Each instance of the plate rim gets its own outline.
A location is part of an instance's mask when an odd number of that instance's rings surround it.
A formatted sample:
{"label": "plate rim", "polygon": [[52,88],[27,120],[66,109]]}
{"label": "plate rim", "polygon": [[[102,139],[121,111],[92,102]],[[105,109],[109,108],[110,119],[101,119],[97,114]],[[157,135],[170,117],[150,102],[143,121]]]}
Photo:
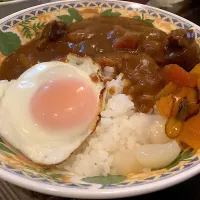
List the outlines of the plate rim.
{"label": "plate rim", "polygon": [[141,185],[134,186],[121,188],[107,189],[85,189],[71,188],[63,186],[49,185],[31,180],[11,173],[1,168],[0,169],[0,178],[10,183],[33,191],[56,196],[72,198],[77,198],[84,199],[82,198],[93,199],[107,199],[118,198],[131,197],[158,191],[173,186],[186,180],[200,173],[200,163],[195,166],[181,173],[179,173],[171,177],[158,181]]}
{"label": "plate rim", "polygon": [[[189,169],[188,169],[173,176],[151,183],[147,183],[143,185],[139,185],[121,188],[105,189],[84,189],[65,187],[67,186],[48,185],[44,183],[37,182],[11,173],[1,168],[0,169],[0,178],[10,183],[33,191],[62,197],[79,198],[97,199],[101,198],[102,199],[121,198],[125,197],[136,196],[149,193],[167,188],[182,182],[200,173],[200,163],[199,163]],[[200,27],[194,23],[188,20],[177,15],[161,9],[151,6],[127,1],[107,0],[91,0],[94,2],[117,2],[129,5],[134,8],[138,8],[151,9],[168,15],[179,19],[186,23],[190,24],[196,29],[200,32]],[[0,20],[0,25],[6,21],[10,20],[16,16],[24,13],[41,7],[48,6],[55,4],[71,2],[78,2],[78,0],[61,0],[63,1],[58,1],[42,4],[24,9],[20,11],[16,12],[1,19]],[[83,2],[91,2],[87,0],[83,0]],[[26,0],[20,0],[17,2],[24,1],[28,1]]]}

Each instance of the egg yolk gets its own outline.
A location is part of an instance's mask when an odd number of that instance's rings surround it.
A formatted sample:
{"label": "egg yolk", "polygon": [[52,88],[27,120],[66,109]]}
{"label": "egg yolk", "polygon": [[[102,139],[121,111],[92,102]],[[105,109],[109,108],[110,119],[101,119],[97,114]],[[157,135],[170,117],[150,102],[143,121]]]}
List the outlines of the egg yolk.
{"label": "egg yolk", "polygon": [[68,78],[68,79],[52,81],[42,85],[37,89],[34,95],[31,100],[30,104],[31,112],[35,120],[41,125],[50,128],[65,128],[70,129],[75,128],[85,123],[92,122],[97,114],[98,108],[98,98],[94,91],[92,87],[82,80],[74,78]]}

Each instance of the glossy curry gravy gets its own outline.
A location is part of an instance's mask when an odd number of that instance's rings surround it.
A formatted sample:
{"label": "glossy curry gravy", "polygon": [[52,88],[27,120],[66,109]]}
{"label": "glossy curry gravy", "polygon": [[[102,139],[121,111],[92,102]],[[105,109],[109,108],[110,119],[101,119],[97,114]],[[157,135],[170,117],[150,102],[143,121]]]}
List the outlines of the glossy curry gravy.
{"label": "glossy curry gravy", "polygon": [[163,88],[162,75],[162,66],[169,63],[175,63],[188,70],[194,67],[199,61],[199,48],[195,41],[194,33],[190,30],[183,30],[181,29],[173,31],[168,35],[162,31],[156,28],[151,24],[146,23],[142,21],[129,18],[117,17],[97,17],[90,19],[86,19],[68,26],[60,22],[53,21],[46,26],[41,36],[33,40],[27,44],[21,47],[14,53],[7,57],[2,64],[0,70],[0,79],[7,79],[9,80],[18,78],[22,73],[30,67],[40,62],[55,60],[61,60],[70,52],[83,56],[90,56],[103,67],[110,66],[115,68],[115,74],[123,72],[128,84],[123,93],[130,94],[138,110],[144,112],[149,112],[155,103],[154,97]]}

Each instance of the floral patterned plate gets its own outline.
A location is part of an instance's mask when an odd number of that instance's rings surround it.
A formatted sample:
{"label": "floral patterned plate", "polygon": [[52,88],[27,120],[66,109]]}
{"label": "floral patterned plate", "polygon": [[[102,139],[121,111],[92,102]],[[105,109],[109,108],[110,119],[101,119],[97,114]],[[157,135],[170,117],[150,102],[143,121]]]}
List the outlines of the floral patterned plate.
{"label": "floral patterned plate", "polygon": [[[184,152],[167,168],[147,173],[135,174],[130,174],[127,176],[116,176],[110,175],[107,177],[79,177],[73,174],[53,168],[44,168],[24,159],[20,154],[11,148],[0,139],[0,177],[12,183],[31,190],[58,196],[82,198],[109,198],[133,196],[159,190],[171,186],[187,179],[200,172],[200,151],[195,153],[190,148]],[[0,20],[0,64],[3,59],[22,45],[40,34],[45,24],[54,19],[61,20],[68,24],[90,17],[97,16],[125,16],[138,19],[153,24],[157,27],[167,32],[177,28],[194,29],[198,43],[200,43],[200,28],[194,24],[178,16],[156,8],[129,2],[112,1],[103,1],[84,0],[80,1],[65,1],[57,2],[41,5],[18,12]]]}

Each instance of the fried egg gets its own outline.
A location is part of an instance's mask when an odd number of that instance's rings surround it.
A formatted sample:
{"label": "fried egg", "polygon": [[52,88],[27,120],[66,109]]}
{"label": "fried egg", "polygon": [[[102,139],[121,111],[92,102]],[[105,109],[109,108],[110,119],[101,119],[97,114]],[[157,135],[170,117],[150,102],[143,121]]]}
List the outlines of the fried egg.
{"label": "fried egg", "polygon": [[82,143],[94,130],[99,119],[99,113],[101,113],[104,84],[101,78],[99,65],[95,64],[90,58],[80,58],[74,55],[68,55],[66,62],[55,61],[40,63],[25,71],[17,80],[13,80],[9,82],[2,81],[0,85],[0,91],[1,98],[0,107],[0,133],[3,138],[14,147],[20,151],[31,160],[36,163],[48,165],[57,164],[65,160],[73,151],[79,147]]}

